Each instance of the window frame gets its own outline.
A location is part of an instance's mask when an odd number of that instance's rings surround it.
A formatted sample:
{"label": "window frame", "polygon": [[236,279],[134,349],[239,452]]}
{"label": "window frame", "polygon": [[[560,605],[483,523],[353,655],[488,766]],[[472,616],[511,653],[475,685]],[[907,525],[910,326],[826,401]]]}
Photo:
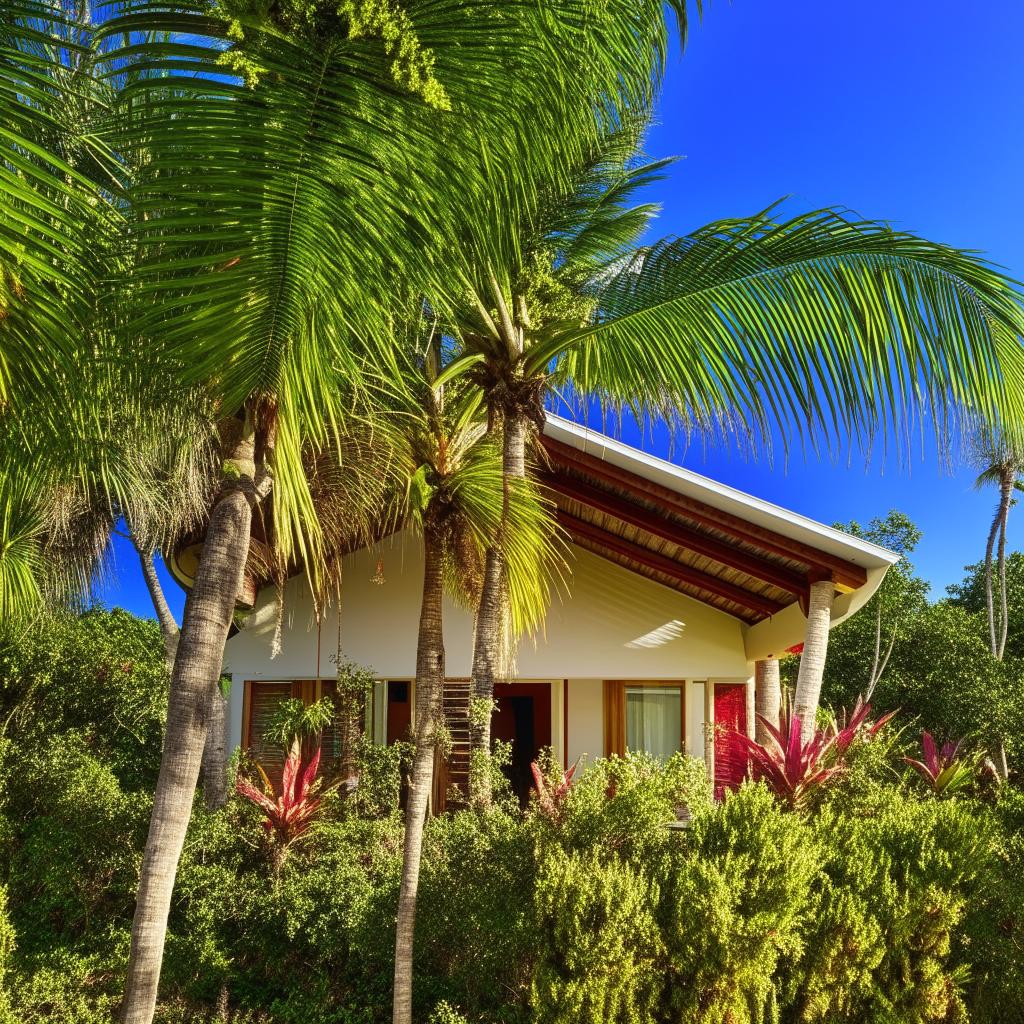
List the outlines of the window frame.
{"label": "window frame", "polygon": [[680,738],[679,751],[687,754],[687,695],[688,679],[658,680],[636,679],[620,680],[604,680],[603,706],[604,744],[606,757],[614,755],[624,756],[626,751],[627,724],[626,719],[626,688],[670,688],[680,690]]}

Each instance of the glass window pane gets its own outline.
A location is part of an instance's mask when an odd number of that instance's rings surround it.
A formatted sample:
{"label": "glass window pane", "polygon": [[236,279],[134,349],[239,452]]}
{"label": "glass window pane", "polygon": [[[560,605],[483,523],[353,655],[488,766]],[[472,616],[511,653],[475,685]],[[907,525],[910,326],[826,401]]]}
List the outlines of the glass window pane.
{"label": "glass window pane", "polygon": [[682,687],[637,687],[626,687],[626,746],[628,750],[645,751],[658,758],[667,758],[682,748],[681,722],[682,708]]}

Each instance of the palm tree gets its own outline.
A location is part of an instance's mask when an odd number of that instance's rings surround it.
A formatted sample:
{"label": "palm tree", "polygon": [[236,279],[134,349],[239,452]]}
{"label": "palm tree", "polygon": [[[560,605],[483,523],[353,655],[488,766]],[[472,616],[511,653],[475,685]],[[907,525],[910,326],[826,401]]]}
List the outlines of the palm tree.
{"label": "palm tree", "polygon": [[[1006,570],[1006,544],[1009,513],[1014,501],[1014,492],[1024,489],[1021,477],[1024,472],[1024,457],[1020,444],[1005,434],[991,429],[981,429],[974,438],[974,459],[980,470],[975,482],[977,488],[994,485],[998,488],[999,497],[987,538],[984,562],[984,584],[990,651],[993,658],[1000,663],[1003,659],[1008,632],[1009,615]],[[998,776],[1005,780],[1009,773],[1005,745],[1000,741],[996,769]],[[996,592],[993,576],[993,553],[998,585]]]}
{"label": "palm tree", "polygon": [[445,677],[445,654],[443,636],[443,597],[446,591],[464,604],[476,603],[485,554],[502,521],[502,495],[518,529],[507,537],[503,554],[511,586],[513,617],[525,628],[538,623],[545,608],[559,534],[551,510],[528,481],[513,481],[509,488],[504,479],[500,446],[488,435],[479,390],[463,381],[445,388],[436,384],[438,360],[436,350],[430,350],[423,368],[426,380],[410,395],[415,401],[402,412],[390,434],[400,477],[406,480],[401,506],[403,517],[423,537],[424,577],[416,660],[414,754],[406,812],[403,864],[396,928],[393,1017],[395,1024],[412,1024],[413,941],[422,841],[438,746],[443,734],[442,695]]}
{"label": "palm tree", "polygon": [[[765,437],[775,425],[817,445],[869,439],[881,431],[900,439],[916,411],[931,410],[940,433],[957,415],[970,422],[1020,424],[1024,410],[1022,379],[1024,312],[1012,282],[976,256],[828,208],[783,219],[775,207],[753,217],[715,222],[682,238],[635,246],[652,208],[626,205],[659,166],[634,165],[631,139],[621,131],[609,135],[582,170],[572,192],[552,191],[552,202],[534,219],[501,229],[522,239],[497,265],[482,256],[465,268],[471,303],[453,312],[462,349],[446,371],[446,380],[467,372],[484,387],[493,422],[502,424],[506,475],[521,478],[528,442],[543,422],[545,399],[552,385],[569,380],[579,392],[613,407],[705,429],[717,428]],[[488,558],[474,644],[473,695],[490,700],[500,652],[502,592],[501,551],[496,545]],[[811,720],[817,706],[820,677],[807,671],[796,702]],[[486,750],[486,730],[474,738]]]}
{"label": "palm tree", "polygon": [[[1019,445],[1003,434],[986,429],[979,432],[974,439],[974,459],[980,470],[975,482],[977,488],[994,485],[998,488],[999,498],[987,538],[984,563],[985,571],[985,593],[991,655],[998,661],[1003,659],[1007,637],[1008,623],[1005,547],[1009,513],[1014,501],[1014,492],[1024,488],[1020,478],[1024,472],[1024,458]],[[995,564],[999,582],[998,596],[994,593],[993,570],[993,555],[995,550],[996,554]]]}
{"label": "palm tree", "polygon": [[[120,325],[112,355],[128,336],[168,373],[171,394],[201,393],[221,434],[222,450],[201,564],[186,609],[171,681],[164,755],[140,880],[123,1016],[130,1022],[151,1020],[174,874],[187,826],[207,717],[247,552],[253,512],[272,519],[277,562],[301,559],[315,578],[325,542],[305,472],[309,459],[334,447],[364,360],[389,369],[394,281],[426,294],[448,292],[446,242],[463,234],[464,200],[522,209],[534,202],[535,182],[568,166],[620,102],[647,101],[667,39],[661,3],[615,0],[598,11],[586,0],[524,5],[489,2],[344,3],[338,11],[227,5],[175,10],[141,4],[96,25],[48,3],[22,0],[3,21],[4,73],[15,81],[1,99],[23,139],[5,151],[4,189],[23,218],[3,236],[4,395],[60,365],[70,376],[93,352],[77,329],[111,314],[95,300],[106,293],[87,258],[96,212],[131,227],[122,279],[132,312]],[[66,126],[48,113],[53,93],[69,101],[102,82],[103,118],[80,138],[108,180],[101,188],[59,156]],[[9,358],[7,340],[45,336],[54,340],[41,371],[31,343]],[[85,56],[69,84],[63,80],[64,52]],[[519,127],[528,116],[539,129],[535,144],[524,145]]]}

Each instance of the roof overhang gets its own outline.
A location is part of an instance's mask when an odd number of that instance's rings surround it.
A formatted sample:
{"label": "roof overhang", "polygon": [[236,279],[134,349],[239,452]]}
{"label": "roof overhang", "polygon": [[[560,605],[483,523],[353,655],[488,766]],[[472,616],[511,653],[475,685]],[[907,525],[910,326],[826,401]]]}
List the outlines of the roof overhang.
{"label": "roof overhang", "polygon": [[547,459],[541,475],[558,507],[559,520],[575,543],[612,561],[706,603],[742,621],[750,660],[781,653],[802,639],[810,583],[830,579],[836,587],[832,623],[838,623],[862,606],[877,589],[886,571],[899,555],[650,455],[561,417],[549,415],[542,438]]}

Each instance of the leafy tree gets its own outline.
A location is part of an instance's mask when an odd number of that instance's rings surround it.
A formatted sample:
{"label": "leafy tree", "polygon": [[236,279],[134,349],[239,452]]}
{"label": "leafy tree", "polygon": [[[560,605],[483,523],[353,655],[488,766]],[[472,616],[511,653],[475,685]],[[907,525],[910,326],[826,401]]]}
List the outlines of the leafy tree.
{"label": "leafy tree", "polygon": [[[889,666],[894,655],[898,655],[907,647],[909,623],[926,608],[929,585],[916,574],[910,557],[921,536],[919,529],[902,513],[892,509],[885,517],[873,519],[865,526],[855,521],[845,524],[835,524],[836,528],[899,553],[902,557],[888,571],[881,585],[864,608],[831,631],[823,683],[824,699],[834,708],[851,707],[860,694],[869,700]],[[795,678],[796,659],[783,659],[782,672],[790,686]]]}
{"label": "leafy tree", "polygon": [[[1024,658],[1024,553],[1014,550],[1006,556],[1004,565],[1007,617],[1007,636],[1004,652],[1007,658]],[[972,614],[985,615],[987,606],[986,583],[986,568],[983,561],[965,567],[965,576],[960,582],[949,585],[947,591],[951,603]]]}

